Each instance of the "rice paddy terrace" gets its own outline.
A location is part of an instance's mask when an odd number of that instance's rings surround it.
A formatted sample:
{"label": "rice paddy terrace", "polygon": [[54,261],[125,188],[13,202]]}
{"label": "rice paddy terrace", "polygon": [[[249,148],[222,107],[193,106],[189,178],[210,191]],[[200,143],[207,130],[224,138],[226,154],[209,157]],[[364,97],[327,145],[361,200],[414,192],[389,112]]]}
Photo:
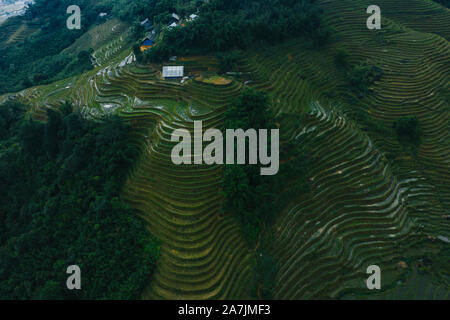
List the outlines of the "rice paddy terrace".
{"label": "rice paddy terrace", "polygon": [[[135,128],[140,128],[140,139],[143,148],[142,159],[125,187],[124,196],[131,204],[142,212],[142,216],[149,222],[150,229],[163,243],[156,273],[149,288],[144,294],[144,298],[196,299],[219,298],[241,298],[246,292],[246,286],[252,278],[253,259],[241,235],[237,224],[229,214],[221,214],[222,197],[220,191],[222,168],[218,166],[194,166],[187,168],[176,166],[171,162],[170,155],[174,143],[170,141],[170,136],[174,129],[185,128],[193,132],[193,120],[202,119],[207,128],[220,126],[222,113],[215,110],[223,110],[239,92],[241,86],[236,82],[224,87],[214,87],[195,82],[191,82],[184,86],[152,80],[145,81],[135,82],[132,88],[136,91],[140,103],[129,110],[122,111],[122,115],[130,120]],[[130,82],[123,82],[127,87]]]}
{"label": "rice paddy terrace", "polygon": [[[287,299],[337,297],[351,297],[354,292],[367,293],[363,279],[366,266],[373,264],[380,265],[383,271],[385,287],[394,287],[404,281],[410,288],[392,293],[391,297],[421,297],[425,294],[439,298],[449,297],[448,274],[439,279],[442,286],[423,286],[413,279],[413,268],[405,268],[401,260],[407,258],[407,243],[413,248],[435,246],[449,246],[445,243],[436,244],[436,237],[447,239],[450,231],[449,218],[449,110],[448,90],[450,66],[449,33],[450,11],[429,1],[417,1],[417,10],[414,2],[396,1],[381,1],[377,3],[384,11],[383,28],[378,34],[368,31],[365,25],[365,9],[371,3],[348,1],[320,1],[328,21],[336,30],[335,38],[328,50],[310,51],[302,41],[293,41],[273,50],[257,51],[243,61],[245,70],[253,75],[257,87],[272,92],[278,114],[307,113],[305,127],[286,127],[284,134],[312,147],[312,152],[316,165],[311,170],[310,180],[313,187],[310,194],[301,196],[279,216],[270,236],[272,252],[279,257],[280,269],[277,279],[276,298]],[[424,137],[416,158],[406,155],[397,156],[399,147],[395,137],[381,137],[363,123],[354,123],[348,119],[362,113],[367,117],[391,127],[394,120],[404,115],[417,115],[421,123]],[[381,67],[385,72],[383,79],[372,87],[371,95],[359,98],[348,90],[344,74],[335,67],[332,54],[339,48],[344,48],[350,52],[352,62],[367,62]],[[408,15],[396,14],[406,7],[421,23],[402,25]],[[311,99],[321,102],[308,107]]]}
{"label": "rice paddy terrace", "polygon": [[3,21],[0,36],[0,45],[6,45],[17,42],[22,42],[31,34],[38,30],[38,28],[29,25],[20,19],[20,17],[15,17],[7,19],[4,23]]}
{"label": "rice paddy terrace", "polygon": [[[197,81],[190,81],[184,85],[161,80],[159,71],[153,68],[135,65],[133,55],[127,50],[119,51],[114,42],[102,49],[108,58],[116,52],[116,57],[110,60],[106,67],[100,67],[80,78],[63,80],[52,85],[26,90],[18,95],[34,106],[33,117],[45,120],[45,110],[56,106],[69,97],[86,117],[98,117],[111,112],[118,112],[132,123],[136,133],[135,141],[142,149],[142,156],[124,189],[124,197],[141,212],[142,217],[148,221],[150,231],[162,241],[161,255],[156,273],[143,297],[172,299],[183,298],[197,299],[218,298],[239,298],[247,295],[247,284],[252,281],[254,260],[242,237],[238,224],[231,215],[222,213],[222,198],[220,187],[223,167],[217,166],[195,166],[183,168],[173,165],[170,159],[171,150],[174,144],[169,138],[175,128],[186,128],[193,131],[193,120],[202,119],[205,128],[220,126],[223,112],[241,90],[242,84],[234,81],[225,85],[215,85]],[[188,61],[191,68],[196,69],[196,63]],[[215,61],[210,59],[209,63],[213,68]]]}
{"label": "rice paddy terrace", "polygon": [[[277,213],[274,224],[264,230],[261,244],[274,256],[278,264],[274,297],[280,299],[335,298],[431,298],[448,299],[450,295],[448,270],[423,259],[426,253],[437,257],[450,245],[443,240],[450,238],[450,141],[449,137],[450,91],[450,11],[430,1],[379,0],[383,18],[381,31],[370,31],[366,27],[368,1],[320,0],[327,21],[336,31],[326,48],[314,49],[303,39],[293,40],[274,47],[255,48],[245,53],[237,71],[247,74],[251,86],[268,92],[272,98],[274,111],[280,118],[281,142],[292,141],[308,148],[313,164],[307,176],[312,189],[306,194],[298,194]],[[99,117],[109,113],[118,113],[132,125],[135,131],[133,142],[141,148],[141,157],[124,187],[123,196],[148,223],[148,228],[163,243],[156,271],[142,298],[159,299],[236,299],[249,297],[255,274],[255,253],[244,241],[238,223],[231,213],[222,211],[223,197],[220,190],[223,167],[201,165],[175,166],[169,157],[173,146],[170,136],[174,129],[183,128],[193,131],[193,120],[202,120],[204,129],[223,126],[223,113],[244,86],[244,79],[237,79],[221,85],[191,80],[183,84],[161,80],[159,66],[137,65],[125,40],[126,28],[117,31],[117,36],[94,51],[97,66],[93,71],[49,85],[26,89],[15,96],[32,104],[31,114],[37,119],[45,120],[45,109],[57,107],[64,99],[71,99],[86,117]],[[359,96],[349,88],[345,72],[335,66],[334,57],[337,50],[343,48],[349,52],[351,64],[366,62],[384,69],[383,78],[372,86],[369,95]],[[396,138],[380,134],[369,123],[378,122],[389,128],[398,117],[415,114],[420,122],[424,137],[416,155],[402,150]],[[215,69],[217,62],[211,56],[181,59],[189,72],[196,73]],[[375,293],[365,287],[366,266],[379,265],[382,271],[382,291]],[[371,121],[359,121],[363,116]]]}

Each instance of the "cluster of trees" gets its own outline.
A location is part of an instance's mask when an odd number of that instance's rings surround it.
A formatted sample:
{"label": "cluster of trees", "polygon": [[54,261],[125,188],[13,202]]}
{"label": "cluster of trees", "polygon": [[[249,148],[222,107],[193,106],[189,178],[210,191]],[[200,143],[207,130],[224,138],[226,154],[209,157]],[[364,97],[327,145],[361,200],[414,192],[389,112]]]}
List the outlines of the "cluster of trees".
{"label": "cluster of trees", "polygon": [[[77,55],[63,50],[68,47],[78,38],[86,32],[97,20],[101,7],[91,6],[91,0],[63,0],[57,1],[37,0],[28,8],[24,17],[17,17],[13,19],[23,20],[31,26],[39,29],[34,34],[30,35],[22,42],[3,44],[0,48],[0,67],[3,76],[0,80],[0,94],[7,92],[14,92],[30,86],[50,83],[56,80],[83,72],[92,68],[90,52],[84,51]],[[65,22],[69,16],[66,12],[67,7],[74,4],[79,5],[82,11],[82,21],[80,30],[68,30]]]}
{"label": "cluster of trees", "polygon": [[349,65],[349,56],[350,56],[347,50],[343,49],[339,49],[335,54],[334,58],[335,64],[339,67],[343,68],[347,68]]}
{"label": "cluster of trees", "polygon": [[224,52],[218,52],[217,56],[219,63],[219,73],[224,73],[228,71],[235,70],[236,66],[237,67],[238,63],[242,56],[241,52],[240,52],[236,50],[232,50],[234,51]]}
{"label": "cluster of trees", "polygon": [[405,117],[401,117],[394,121],[393,125],[393,129],[395,130],[397,137],[400,142],[417,146],[421,143],[421,131],[418,119],[416,116],[407,116]]}
{"label": "cluster of trees", "polygon": [[256,292],[256,297],[264,300],[273,299],[273,292],[275,288],[276,282],[276,276],[278,272],[278,265],[276,259],[267,251],[261,248],[257,251],[256,256],[257,261],[256,280],[257,285]]}
{"label": "cluster of trees", "polygon": [[[172,12],[176,12],[182,17],[195,12],[200,16],[192,23],[187,23],[184,28],[175,28],[164,31],[164,38],[153,48],[142,55],[136,50],[140,61],[160,62],[172,55],[185,55],[202,53],[223,52],[245,48],[256,42],[274,43],[300,35],[309,35],[317,45],[324,44],[331,31],[323,24],[321,10],[314,0],[187,0],[183,1],[175,0],[106,0],[94,5],[91,0],[62,0],[58,1],[36,0],[28,9],[24,17],[16,18],[25,20],[27,24],[37,27],[38,31],[26,38],[24,42],[5,44],[0,49],[0,68],[4,76],[0,79],[0,93],[14,92],[30,86],[44,84],[81,73],[92,68],[89,50],[77,55],[64,50],[99,21],[99,13],[103,11],[133,24],[136,40],[145,32],[138,22],[146,18],[152,19],[155,25],[162,26],[166,25]],[[66,10],[69,5],[79,5],[82,13],[81,30],[67,30],[66,25],[67,15]]]}
{"label": "cluster of trees", "polygon": [[448,8],[450,8],[450,0],[433,0],[436,2]]}
{"label": "cluster of trees", "polygon": [[350,63],[350,55],[346,49],[338,49],[334,55],[334,61],[336,66],[346,72],[347,78],[350,86],[354,90],[360,94],[360,95],[367,94],[371,85],[378,81],[383,77],[384,71],[380,67],[366,63],[363,63],[356,65]]}
{"label": "cluster of trees", "polygon": [[17,130],[17,125],[23,116],[24,110],[24,106],[17,103],[9,102],[0,107],[0,141],[8,140]]}
{"label": "cluster of trees", "polygon": [[[122,20],[132,22],[137,19],[141,21],[147,18],[153,19],[154,21],[164,23],[168,21],[169,17],[168,18],[169,13],[176,11],[182,13],[179,11],[188,6],[193,6],[196,1],[187,0],[135,0],[131,2],[128,0],[109,0],[113,8],[112,9],[113,14]],[[199,5],[203,2],[201,1],[197,1]]]}
{"label": "cluster of trees", "polygon": [[[255,244],[264,222],[271,222],[272,213],[278,209],[295,193],[307,191],[306,177],[309,164],[306,155],[307,151],[300,149],[295,142],[283,142],[280,147],[280,169],[277,175],[271,176],[261,176],[259,167],[255,165],[226,165],[223,181],[223,190],[226,198],[225,209],[235,213],[242,223],[244,234],[251,245]],[[270,100],[267,94],[252,88],[247,88],[225,113],[225,121],[224,125],[226,129],[241,129],[246,130],[252,128],[257,130],[275,128],[275,124],[269,109]],[[268,141],[268,152],[270,153],[271,142]]]}
{"label": "cluster of trees", "polygon": [[[264,220],[271,213],[273,197],[270,186],[269,179],[267,176],[261,176],[259,168],[254,165],[226,165],[223,181],[223,188],[226,198],[225,209],[234,212],[239,218],[242,224],[242,228],[245,236],[250,244],[254,245],[258,237]],[[228,110],[225,115],[225,128],[228,129],[269,129],[274,126],[270,121],[268,106],[269,102],[268,98],[265,94],[253,89],[247,89],[242,94]]]}
{"label": "cluster of trees", "polygon": [[[255,165],[226,165],[222,183],[225,199],[224,209],[235,214],[241,223],[243,234],[250,246],[255,246],[264,225],[269,225],[273,220],[275,212],[280,211],[293,196],[307,191],[309,187],[306,180],[309,163],[305,150],[301,150],[295,142],[283,143],[280,147],[281,163],[279,173],[274,176],[261,176],[259,167]],[[270,98],[264,92],[249,88],[243,91],[241,95],[225,113],[225,129],[265,129],[276,128],[269,110]],[[260,249],[257,253],[257,296],[266,299],[271,298],[277,268],[275,259]],[[267,144],[270,148],[270,140]]]}
{"label": "cluster of trees", "polygon": [[[44,123],[24,119],[25,106],[15,103],[0,106],[0,298],[5,299],[131,299],[138,298],[151,277],[159,252],[159,243],[148,232],[142,219],[138,218],[135,211],[121,201],[119,195],[127,174],[139,152],[129,143],[130,127],[115,115],[99,123],[84,119],[67,104],[58,111],[48,111],[48,122]],[[66,270],[69,265],[78,265],[81,269],[82,290],[68,290],[66,286],[67,275]]]}
{"label": "cluster of trees", "polygon": [[[199,16],[194,23],[188,23],[182,28],[174,28],[165,31],[163,40],[145,54],[144,58],[150,61],[159,62],[172,55],[185,55],[229,51],[233,49],[243,49],[256,42],[269,43],[276,43],[300,35],[309,35],[317,46],[325,43],[330,34],[330,30],[324,26],[321,16],[322,12],[314,0],[211,0],[203,3],[199,7]],[[159,14],[168,17],[169,12]]]}
{"label": "cluster of trees", "polygon": [[351,87],[361,94],[368,94],[369,88],[375,81],[379,81],[382,77],[384,72],[380,67],[366,64],[361,64],[353,67],[351,71],[347,73],[347,74]]}

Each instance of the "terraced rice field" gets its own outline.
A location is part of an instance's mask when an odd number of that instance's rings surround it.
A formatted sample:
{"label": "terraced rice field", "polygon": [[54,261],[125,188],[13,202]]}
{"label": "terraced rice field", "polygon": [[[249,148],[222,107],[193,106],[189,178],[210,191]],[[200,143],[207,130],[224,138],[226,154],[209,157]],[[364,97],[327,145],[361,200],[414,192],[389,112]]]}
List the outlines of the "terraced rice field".
{"label": "terraced rice field", "polygon": [[[222,198],[220,191],[222,168],[218,166],[202,166],[180,167],[173,165],[170,159],[171,150],[175,143],[170,141],[170,136],[174,129],[183,128],[193,131],[193,120],[202,119],[205,129],[220,126],[222,112],[240,91],[240,85],[235,82],[226,86],[216,86],[195,82],[184,85],[159,81],[151,70],[144,73],[142,71],[124,75],[119,79],[133,78],[120,83],[127,87],[133,80],[132,90],[140,103],[132,108],[123,110],[122,115],[130,120],[135,128],[140,128],[138,140],[142,147],[142,158],[125,188],[125,197],[131,204],[142,212],[142,216],[148,221],[150,231],[164,242],[156,273],[148,289],[144,294],[144,298],[187,299],[226,298],[241,298],[247,294],[246,284],[252,280],[253,259],[239,231],[239,227],[230,214],[223,214],[221,210]],[[120,92],[128,90],[124,86]]]}
{"label": "terraced rice field", "polygon": [[[121,22],[117,19],[110,19],[96,26],[84,34],[71,45],[63,51],[67,53],[76,55],[82,50],[86,50],[90,48],[96,50],[94,57],[95,61],[100,65],[104,62],[109,61],[108,59],[126,46],[129,46],[130,33],[130,29],[129,25]],[[104,56],[108,53],[108,57]]]}
{"label": "terraced rice field", "polygon": [[105,70],[99,74],[104,80],[96,87],[98,91],[97,100],[106,103],[115,103],[121,107],[121,114],[130,121],[137,130],[136,141],[142,148],[142,157],[125,187],[124,196],[132,206],[138,209],[149,224],[149,230],[163,242],[156,272],[149,287],[143,294],[143,298],[185,299],[240,298],[247,294],[246,284],[252,280],[253,259],[239,231],[239,227],[230,214],[221,214],[222,197],[219,189],[221,181],[222,168],[215,166],[194,166],[187,168],[174,166],[170,159],[171,149],[175,144],[169,140],[173,130],[183,127],[193,132],[193,120],[202,118],[205,129],[220,125],[222,111],[240,91],[240,85],[235,82],[226,86],[216,86],[193,82],[183,85],[159,80],[156,70],[133,67],[114,70]]}
{"label": "terraced rice field", "polygon": [[[157,101],[165,101],[179,95],[179,102],[173,100],[172,111],[163,105],[141,106],[138,113],[134,112],[123,114],[131,119],[136,127],[142,126],[140,141],[145,141],[143,145],[143,158],[125,188],[125,196],[133,206],[140,209],[144,218],[148,220],[150,230],[165,243],[161,250],[161,255],[156,273],[150,286],[144,294],[144,298],[187,299],[226,298],[242,298],[246,293],[246,285],[252,278],[252,257],[243,240],[237,224],[230,215],[221,213],[222,197],[219,190],[221,181],[222,168],[215,166],[207,166],[177,167],[171,163],[170,153],[174,143],[170,142],[170,136],[173,130],[180,128],[186,128],[193,132],[193,119],[197,118],[192,112],[195,108],[189,96],[183,96],[183,92],[173,93],[169,99],[159,96]],[[202,116],[203,124],[209,127],[216,127],[220,121],[217,112]],[[162,90],[177,90],[177,88],[160,88],[158,96]],[[189,100],[183,103],[184,98]]]}
{"label": "terraced rice field", "polygon": [[[294,198],[277,213],[274,224],[263,231],[262,244],[279,262],[274,297],[280,299],[333,298],[428,298],[449,299],[449,275],[438,273],[432,276],[420,272],[420,260],[426,251],[438,255],[448,244],[438,239],[450,238],[450,141],[449,137],[450,11],[430,1],[379,0],[383,18],[381,31],[369,31],[366,27],[366,9],[370,1],[320,0],[327,21],[335,30],[331,43],[324,48],[314,49],[302,38],[272,47],[256,48],[248,52],[236,71],[247,73],[252,86],[270,93],[275,114],[303,120],[281,122],[282,142],[293,141],[308,148],[314,161],[308,175],[311,191]],[[124,197],[148,222],[148,229],[162,241],[161,256],[154,275],[142,298],[161,299],[236,299],[249,297],[255,274],[255,256],[243,240],[239,226],[232,214],[222,211],[223,197],[220,190],[223,167],[198,165],[178,167],[171,163],[170,154],[174,143],[169,140],[173,129],[184,128],[193,132],[193,120],[203,120],[204,129],[223,126],[223,113],[244,87],[243,80],[237,79],[223,86],[191,80],[183,84],[161,80],[159,66],[140,66],[136,62],[121,33],[95,51],[96,69],[75,79],[67,79],[50,85],[25,90],[17,95],[33,105],[32,113],[35,118],[45,119],[45,109],[56,107],[62,100],[71,99],[86,117],[99,117],[109,113],[119,113],[135,128],[134,143],[141,148],[142,154],[124,188]],[[382,136],[364,122],[356,120],[361,114],[388,127],[400,116],[418,115],[424,138],[415,156],[402,151],[395,137]],[[383,69],[384,77],[372,86],[370,94],[360,97],[349,89],[345,73],[334,65],[334,55],[341,47],[350,52],[350,63],[368,62]],[[178,58],[192,74],[215,70],[218,62],[212,57]],[[383,290],[377,293],[369,292],[365,285],[366,267],[373,264],[381,266]]]}
{"label": "terraced rice field", "polygon": [[[285,127],[284,138],[298,138],[299,143],[314,146],[312,152],[316,165],[311,171],[310,178],[314,187],[311,194],[302,196],[282,212],[268,238],[275,237],[270,247],[279,260],[280,266],[275,297],[285,299],[340,297],[351,291],[363,293],[366,266],[373,264],[381,265],[387,287],[393,288],[404,272],[397,264],[407,250],[403,245],[419,234],[433,242],[440,235],[448,237],[450,230],[448,215],[450,189],[449,173],[450,156],[448,87],[450,72],[450,50],[448,41],[449,11],[426,1],[419,1],[418,7],[405,1],[381,1],[377,3],[384,13],[383,28],[377,37],[367,30],[365,8],[372,3],[348,1],[321,1],[328,21],[336,30],[335,38],[328,50],[314,51],[301,41],[295,41],[263,52],[257,50],[243,61],[244,70],[251,73],[256,87],[272,93],[278,114],[304,113],[308,120],[305,127]],[[394,137],[382,137],[345,117],[361,113],[390,127],[396,118],[407,115],[417,115],[422,126],[424,137],[416,159],[409,156],[387,161],[386,156],[398,152],[398,143]],[[333,53],[338,48],[346,48],[353,63],[367,61],[371,64],[380,66],[385,72],[383,79],[372,87],[372,94],[360,99],[350,92],[343,73],[334,66]],[[411,8],[421,23],[404,26],[400,8]],[[411,296],[420,297],[422,292],[413,285]],[[442,292],[441,298],[448,294],[448,277]],[[402,297],[397,289],[390,297]],[[360,128],[369,131],[370,137],[360,132]],[[338,103],[333,107],[323,108],[333,103]],[[310,106],[311,99],[319,102]],[[426,5],[430,10],[421,11]]]}
{"label": "terraced rice field", "polygon": [[162,241],[161,255],[156,273],[143,297],[173,299],[242,298],[248,295],[248,284],[253,278],[254,260],[242,237],[238,224],[230,213],[222,213],[222,196],[219,190],[223,167],[193,166],[188,169],[171,165],[170,154],[174,144],[170,140],[170,135],[175,128],[186,128],[193,131],[193,120],[202,119],[205,130],[220,125],[223,111],[240,92],[242,85],[236,82],[218,86],[192,80],[184,85],[161,80],[159,70],[132,64],[133,57],[128,51],[124,51],[104,68],[98,68],[80,78],[65,80],[51,85],[23,91],[20,96],[35,105],[33,117],[45,120],[45,109],[55,107],[69,97],[86,117],[100,117],[109,112],[118,112],[132,123],[136,131],[135,143],[142,147],[142,158],[139,162],[124,189],[124,196],[141,214],[149,223],[149,230]]}
{"label": "terraced rice field", "polygon": [[310,144],[316,164],[308,177],[313,185],[312,193],[303,195],[283,213],[275,224],[273,250],[278,252],[280,263],[280,272],[276,296],[281,299],[337,297],[345,288],[364,289],[365,283],[356,279],[364,279],[365,266],[376,264],[382,268],[384,277],[383,285],[389,284],[389,273],[395,273],[397,244],[414,230],[414,226],[405,204],[407,198],[422,194],[425,190],[413,192],[411,188],[417,179],[401,180],[394,176],[388,162],[381,152],[375,148],[372,141],[357,129],[355,125],[333,110],[327,111],[317,105],[313,105],[307,124],[296,136],[300,144]]}
{"label": "terraced rice field", "polygon": [[27,37],[39,29],[29,26],[19,18],[11,18],[2,23],[0,35],[0,45],[7,45],[16,42],[22,42]]}

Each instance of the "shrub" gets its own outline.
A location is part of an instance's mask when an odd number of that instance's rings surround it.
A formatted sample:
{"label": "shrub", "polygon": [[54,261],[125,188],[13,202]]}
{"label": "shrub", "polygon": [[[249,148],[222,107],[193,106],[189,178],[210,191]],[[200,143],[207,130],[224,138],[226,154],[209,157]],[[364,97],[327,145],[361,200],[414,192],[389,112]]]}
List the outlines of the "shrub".
{"label": "shrub", "polygon": [[219,73],[223,73],[231,71],[236,67],[241,55],[239,51],[233,50],[235,51],[227,52],[222,52],[217,54],[217,56],[219,60]]}
{"label": "shrub", "polygon": [[362,64],[354,67],[348,74],[348,78],[351,86],[357,91],[363,94],[367,93],[370,85],[377,81],[381,79],[383,75],[383,70],[376,66],[371,66],[366,64]]}
{"label": "shrub", "polygon": [[421,141],[421,132],[419,122],[416,116],[408,116],[399,118],[393,123],[393,127],[396,133],[398,140],[403,143],[407,143],[415,145],[419,145]]}
{"label": "shrub", "polygon": [[347,68],[349,64],[349,53],[344,49],[338,49],[336,53],[334,59],[335,63],[338,67]]}

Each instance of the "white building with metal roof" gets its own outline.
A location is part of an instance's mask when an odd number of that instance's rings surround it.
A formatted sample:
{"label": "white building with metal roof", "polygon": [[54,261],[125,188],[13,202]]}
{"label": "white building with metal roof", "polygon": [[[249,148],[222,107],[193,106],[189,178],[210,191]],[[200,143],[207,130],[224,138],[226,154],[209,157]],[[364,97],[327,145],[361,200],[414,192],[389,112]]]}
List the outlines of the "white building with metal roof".
{"label": "white building with metal roof", "polygon": [[183,78],[184,74],[184,66],[164,66],[162,72],[162,74],[163,78],[168,79],[172,79]]}

